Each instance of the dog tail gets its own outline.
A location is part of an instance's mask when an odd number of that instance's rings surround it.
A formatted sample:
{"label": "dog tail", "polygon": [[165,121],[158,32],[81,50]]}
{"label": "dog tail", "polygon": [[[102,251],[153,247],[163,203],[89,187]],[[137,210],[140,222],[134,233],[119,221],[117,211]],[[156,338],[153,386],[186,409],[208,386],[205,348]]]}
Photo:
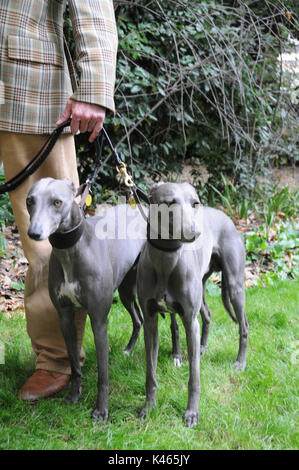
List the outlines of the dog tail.
{"label": "dog tail", "polygon": [[222,300],[225,307],[230,316],[235,323],[238,323],[238,321],[234,313],[233,313],[230,301],[229,295],[229,291],[226,278],[223,272],[222,273],[221,292],[222,296]]}

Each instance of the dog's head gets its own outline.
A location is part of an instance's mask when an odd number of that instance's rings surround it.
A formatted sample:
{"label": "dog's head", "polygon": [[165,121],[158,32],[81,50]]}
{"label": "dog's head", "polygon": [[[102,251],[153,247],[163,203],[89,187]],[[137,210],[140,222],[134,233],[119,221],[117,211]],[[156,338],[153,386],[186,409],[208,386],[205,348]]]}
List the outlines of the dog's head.
{"label": "dog's head", "polygon": [[63,179],[43,178],[34,184],[29,191],[26,201],[27,209],[30,216],[30,223],[28,231],[28,236],[35,240],[45,240],[61,226],[62,222],[64,222],[70,217],[71,209],[76,193],[76,189],[73,183],[70,179]]}
{"label": "dog's head", "polygon": [[150,238],[175,239],[187,243],[193,242],[200,236],[200,223],[199,215],[200,201],[194,187],[187,183],[178,184],[174,183],[158,183],[153,186],[149,196],[151,201],[149,218],[150,232]]}

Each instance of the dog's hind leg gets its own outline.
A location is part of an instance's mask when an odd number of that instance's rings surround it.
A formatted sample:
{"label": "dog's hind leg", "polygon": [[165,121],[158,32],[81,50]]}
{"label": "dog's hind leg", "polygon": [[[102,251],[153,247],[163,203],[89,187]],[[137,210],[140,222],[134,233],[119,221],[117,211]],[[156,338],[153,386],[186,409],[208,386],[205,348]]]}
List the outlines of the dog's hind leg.
{"label": "dog's hind leg", "polygon": [[228,283],[225,275],[222,271],[221,287],[221,291],[222,301],[225,308],[234,322],[238,324],[238,320],[233,312],[230,300],[229,288]]}
{"label": "dog's hind leg", "polygon": [[200,313],[202,321],[202,330],[201,337],[200,354],[201,356],[205,353],[207,346],[208,339],[210,327],[211,315],[210,311],[206,302],[206,284],[207,280],[213,271],[211,271],[205,275],[203,279],[203,293],[202,304],[200,309]]}
{"label": "dog's hind leg", "polygon": [[[246,353],[248,341],[248,334],[249,328],[245,311],[245,296],[244,279],[245,257],[245,252],[243,246],[240,245],[239,250],[237,250],[238,246],[232,247],[226,249],[226,257],[229,261],[224,260],[222,276],[223,290],[222,297],[225,301],[224,304],[230,315],[239,325],[239,348],[237,358],[233,366],[237,369],[243,371],[246,367]],[[228,298],[233,307],[235,314],[235,318],[228,306]]]}
{"label": "dog's hind leg", "polygon": [[237,358],[233,366],[238,370],[243,371],[246,367],[246,355],[248,340],[248,334],[249,328],[246,316],[245,309],[245,291],[243,285],[233,284],[229,283],[230,299],[234,309],[239,325],[239,348]]}
{"label": "dog's hind leg", "polygon": [[129,313],[131,317],[133,325],[133,329],[131,337],[124,351],[125,354],[130,355],[135,344],[138,338],[143,321],[143,317],[136,300],[136,267],[133,267],[127,274],[118,289],[120,299],[123,304]]}

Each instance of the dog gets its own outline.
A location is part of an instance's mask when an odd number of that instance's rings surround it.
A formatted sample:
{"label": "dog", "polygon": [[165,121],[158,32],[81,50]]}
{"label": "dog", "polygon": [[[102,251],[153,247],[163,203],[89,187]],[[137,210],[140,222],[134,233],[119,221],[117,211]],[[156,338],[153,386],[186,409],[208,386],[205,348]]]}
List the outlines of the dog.
{"label": "dog", "polygon": [[[211,316],[206,300],[206,282],[213,271],[222,271],[222,298],[224,306],[234,321],[239,324],[239,351],[234,367],[243,371],[246,366],[246,353],[248,337],[248,325],[245,312],[244,270],[245,266],[245,250],[240,236],[230,218],[220,211],[212,208],[200,206],[200,202],[195,190],[190,184],[159,183],[153,187],[150,195],[151,203],[147,231],[147,242],[142,249],[137,267],[137,293],[144,318],[144,336],[146,352],[146,402],[140,414],[141,419],[156,405],[156,373],[158,350],[158,313],[169,311],[172,316],[171,324],[173,343],[173,354],[176,364],[180,365],[181,357],[179,346],[178,327],[174,316],[179,313],[186,332],[189,364],[188,402],[185,414],[185,424],[189,427],[197,425],[199,418],[200,372],[200,356],[206,351]],[[200,329],[197,316],[200,310],[202,321],[202,334],[200,338]]]}
{"label": "dog", "polygon": [[[130,314],[133,322],[133,332],[125,352],[130,353],[138,337],[143,319],[136,300],[136,262],[142,247],[146,240],[146,224],[138,210],[133,210],[127,205],[120,205],[109,209],[99,216],[85,218],[76,200],[76,188],[70,179],[43,178],[33,185],[28,194],[26,202],[30,218],[28,234],[32,240],[43,240],[48,238],[53,247],[49,265],[49,291],[51,299],[58,313],[61,328],[66,344],[71,366],[71,388],[65,403],[77,403],[81,394],[81,379],[82,375],[80,366],[76,327],[74,321],[74,308],[80,306],[85,308],[90,317],[95,341],[98,367],[98,396],[95,410],[92,415],[93,419],[102,419],[105,423],[108,418],[108,340],[107,333],[108,315],[112,303],[114,290],[118,288],[120,299]],[[118,231],[124,224],[131,229],[123,233],[121,238],[117,236]]]}

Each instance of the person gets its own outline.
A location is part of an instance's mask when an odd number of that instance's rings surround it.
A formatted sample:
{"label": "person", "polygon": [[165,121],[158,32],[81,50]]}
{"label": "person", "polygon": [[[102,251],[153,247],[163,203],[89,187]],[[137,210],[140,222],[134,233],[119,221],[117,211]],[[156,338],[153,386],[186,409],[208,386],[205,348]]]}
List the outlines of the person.
{"label": "person", "polygon": [[[41,167],[20,186],[10,193],[11,204],[25,255],[29,263],[25,284],[24,300],[27,329],[36,358],[36,369],[20,390],[18,395],[24,400],[34,400],[58,393],[67,386],[70,376],[70,368],[66,348],[59,325],[58,315],[49,297],[47,284],[48,264],[51,248],[48,240],[40,242],[32,241],[27,235],[29,220],[25,202],[28,191],[34,182],[43,177],[71,178],[76,186],[79,186],[73,133],[90,131],[89,141],[92,142],[101,130],[107,109],[114,112],[114,91],[117,45],[117,33],[112,0],[68,0],[70,20],[72,24],[76,53],[76,61],[80,76],[77,88],[72,90],[70,72],[64,51],[63,26],[63,15],[67,0],[42,0],[31,2],[21,2],[17,0],[2,0],[0,4],[0,82],[3,96],[0,102],[0,156],[4,166],[5,177],[7,181],[24,168],[41,147],[55,126],[71,117],[70,127],[59,138],[51,153]],[[79,309],[75,311],[81,364],[84,360],[84,352],[81,348],[86,317],[86,313]]]}

